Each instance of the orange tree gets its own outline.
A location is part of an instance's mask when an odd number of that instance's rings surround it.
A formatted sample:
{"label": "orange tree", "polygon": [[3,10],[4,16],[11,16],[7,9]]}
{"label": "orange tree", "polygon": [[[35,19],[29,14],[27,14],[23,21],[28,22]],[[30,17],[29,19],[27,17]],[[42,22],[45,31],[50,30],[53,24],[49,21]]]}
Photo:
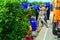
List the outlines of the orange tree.
{"label": "orange tree", "polygon": [[[28,15],[27,17],[28,14],[25,15],[23,14],[21,8],[22,10],[21,2],[18,0],[0,0],[0,40],[21,40],[24,36],[25,38],[25,34],[26,35],[28,31],[27,26],[29,26],[30,25]],[[26,11],[26,13],[27,13],[27,12]]]}

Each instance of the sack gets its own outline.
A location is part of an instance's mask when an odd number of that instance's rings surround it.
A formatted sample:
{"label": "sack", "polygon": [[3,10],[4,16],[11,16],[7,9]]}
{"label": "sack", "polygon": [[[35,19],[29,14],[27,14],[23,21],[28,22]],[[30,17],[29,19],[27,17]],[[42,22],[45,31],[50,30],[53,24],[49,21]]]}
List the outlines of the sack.
{"label": "sack", "polygon": [[32,30],[32,36],[35,36],[36,35],[34,30],[33,32]]}
{"label": "sack", "polygon": [[29,26],[29,31],[32,31],[32,26]]}

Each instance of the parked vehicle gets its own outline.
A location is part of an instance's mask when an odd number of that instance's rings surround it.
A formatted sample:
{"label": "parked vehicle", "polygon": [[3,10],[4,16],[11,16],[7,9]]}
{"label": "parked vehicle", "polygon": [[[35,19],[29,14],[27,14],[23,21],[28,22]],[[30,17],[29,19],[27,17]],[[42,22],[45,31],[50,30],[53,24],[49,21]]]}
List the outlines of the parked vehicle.
{"label": "parked vehicle", "polygon": [[54,22],[53,27],[53,34],[56,35],[57,35],[58,39],[59,40],[60,36],[60,0],[55,0],[53,4],[54,8],[54,13],[53,24]]}

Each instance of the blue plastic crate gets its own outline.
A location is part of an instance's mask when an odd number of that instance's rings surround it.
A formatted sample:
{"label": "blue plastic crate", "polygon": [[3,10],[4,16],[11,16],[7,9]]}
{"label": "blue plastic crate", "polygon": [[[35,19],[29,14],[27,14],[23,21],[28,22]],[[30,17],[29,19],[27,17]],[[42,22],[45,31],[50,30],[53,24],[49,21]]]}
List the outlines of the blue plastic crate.
{"label": "blue plastic crate", "polygon": [[39,9],[39,5],[37,4],[36,4],[33,6],[35,7],[33,8],[38,10]]}
{"label": "blue plastic crate", "polygon": [[50,2],[46,2],[46,7],[50,7]]}

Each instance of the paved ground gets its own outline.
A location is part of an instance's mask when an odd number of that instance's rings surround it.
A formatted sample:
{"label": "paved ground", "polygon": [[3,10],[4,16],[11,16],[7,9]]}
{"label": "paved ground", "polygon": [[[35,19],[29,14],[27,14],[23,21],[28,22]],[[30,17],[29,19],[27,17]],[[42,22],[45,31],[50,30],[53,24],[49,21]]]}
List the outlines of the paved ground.
{"label": "paved ground", "polygon": [[57,36],[56,38],[52,33],[52,29],[50,28],[43,27],[39,34],[38,35],[35,39],[36,40],[57,40]]}
{"label": "paved ground", "polygon": [[53,12],[51,12],[50,17],[50,21],[48,21],[49,28],[47,28],[44,26],[41,30],[38,35],[35,39],[36,40],[57,40],[57,37],[52,34],[52,22],[53,16]]}

